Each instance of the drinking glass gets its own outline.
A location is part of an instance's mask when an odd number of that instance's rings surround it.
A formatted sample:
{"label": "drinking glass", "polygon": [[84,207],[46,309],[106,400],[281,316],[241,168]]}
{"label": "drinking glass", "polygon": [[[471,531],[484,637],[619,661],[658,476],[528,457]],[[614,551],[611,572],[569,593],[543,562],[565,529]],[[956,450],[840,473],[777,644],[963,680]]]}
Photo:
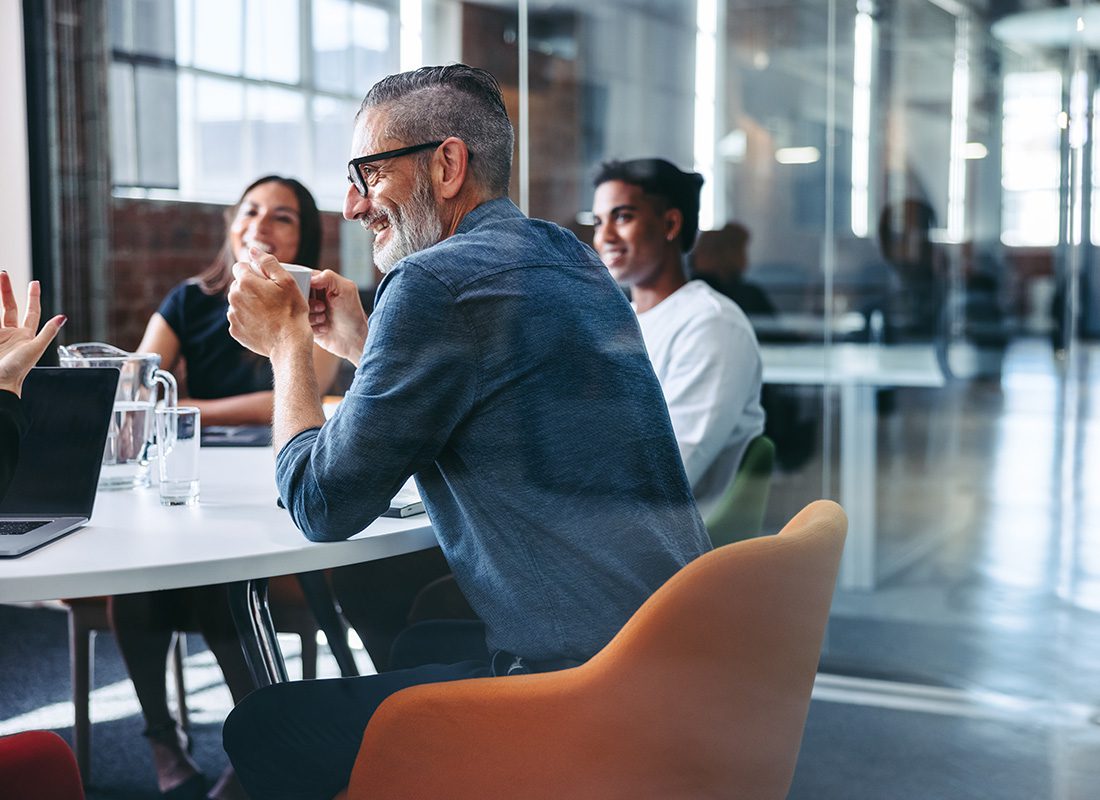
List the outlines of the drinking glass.
{"label": "drinking glass", "polygon": [[195,505],[199,497],[200,410],[196,407],[180,406],[157,408],[156,413],[156,445],[159,469],[159,493],[161,505]]}

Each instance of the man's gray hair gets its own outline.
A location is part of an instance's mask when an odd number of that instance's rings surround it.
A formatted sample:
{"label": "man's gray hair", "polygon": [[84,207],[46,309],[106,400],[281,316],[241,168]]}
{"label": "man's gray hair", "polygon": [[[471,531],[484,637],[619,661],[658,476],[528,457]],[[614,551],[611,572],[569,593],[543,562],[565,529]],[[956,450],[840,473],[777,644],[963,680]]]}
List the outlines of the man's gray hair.
{"label": "man's gray hair", "polygon": [[462,64],[424,67],[411,71],[387,76],[373,86],[362,102],[356,120],[368,109],[379,108],[386,112],[384,135],[408,146],[456,136],[465,143],[470,154],[469,169],[476,183],[493,196],[507,195],[510,177],[514,142],[514,132],[505,107],[499,84],[489,72]]}

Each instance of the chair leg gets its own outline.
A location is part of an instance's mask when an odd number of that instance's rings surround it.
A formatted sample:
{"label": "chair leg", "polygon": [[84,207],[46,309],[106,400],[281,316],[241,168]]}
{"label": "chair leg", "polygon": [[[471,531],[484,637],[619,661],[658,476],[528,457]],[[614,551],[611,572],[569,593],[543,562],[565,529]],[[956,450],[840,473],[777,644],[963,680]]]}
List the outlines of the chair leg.
{"label": "chair leg", "polygon": [[[343,677],[353,677],[359,674],[350,648],[347,643],[347,627],[337,612],[335,602],[322,570],[313,572],[299,573],[297,577],[303,593],[320,629],[324,631],[330,649],[339,666]],[[303,639],[303,659],[305,658],[306,646]]]}
{"label": "chair leg", "polygon": [[308,680],[315,679],[317,674],[317,668],[318,650],[316,638],[316,628],[309,623],[300,630],[302,671],[303,679]]}
{"label": "chair leg", "polygon": [[94,643],[95,631],[85,627],[77,621],[76,614],[70,611],[69,618],[70,658],[72,693],[74,708],[74,749],[80,774],[84,783],[88,785],[90,774],[90,692],[94,679]]}
{"label": "chair leg", "polygon": [[184,669],[183,660],[186,655],[186,633],[177,630],[172,650],[172,670],[176,694],[178,719],[180,727],[185,731],[189,731],[189,717],[186,702],[186,691],[184,677]]}

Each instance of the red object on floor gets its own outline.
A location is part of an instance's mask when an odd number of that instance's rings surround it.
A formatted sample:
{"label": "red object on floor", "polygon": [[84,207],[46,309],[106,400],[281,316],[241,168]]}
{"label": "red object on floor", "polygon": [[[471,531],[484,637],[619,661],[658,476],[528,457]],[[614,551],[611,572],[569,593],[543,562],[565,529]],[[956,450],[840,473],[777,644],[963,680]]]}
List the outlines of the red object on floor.
{"label": "red object on floor", "polygon": [[57,734],[47,731],[32,731],[0,737],[0,799],[5,800],[84,800],[84,794],[75,758],[68,744]]}

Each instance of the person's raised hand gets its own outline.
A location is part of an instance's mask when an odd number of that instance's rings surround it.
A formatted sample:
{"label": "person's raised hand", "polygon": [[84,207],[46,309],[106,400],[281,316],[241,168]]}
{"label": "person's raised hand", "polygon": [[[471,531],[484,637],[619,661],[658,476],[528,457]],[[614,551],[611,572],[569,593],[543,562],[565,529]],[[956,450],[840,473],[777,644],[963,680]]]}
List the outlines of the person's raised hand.
{"label": "person's raised hand", "polygon": [[39,281],[31,281],[28,286],[26,311],[21,321],[10,277],[6,271],[0,271],[0,304],[2,311],[0,318],[0,390],[10,391],[19,396],[26,375],[43,354],[66,320],[64,315],[55,316],[38,329],[41,313]]}
{"label": "person's raised hand", "polygon": [[309,322],[312,328],[315,342],[333,354],[357,364],[363,351],[368,329],[367,317],[362,305],[356,284],[329,269],[312,274]]}
{"label": "person's raised hand", "polygon": [[243,346],[265,357],[270,357],[274,351],[285,345],[300,346],[304,342],[309,343],[312,337],[309,325],[307,304],[293,277],[282,266],[274,256],[253,247],[249,249],[250,261],[236,263],[233,267],[234,280],[228,292],[230,334]]}

